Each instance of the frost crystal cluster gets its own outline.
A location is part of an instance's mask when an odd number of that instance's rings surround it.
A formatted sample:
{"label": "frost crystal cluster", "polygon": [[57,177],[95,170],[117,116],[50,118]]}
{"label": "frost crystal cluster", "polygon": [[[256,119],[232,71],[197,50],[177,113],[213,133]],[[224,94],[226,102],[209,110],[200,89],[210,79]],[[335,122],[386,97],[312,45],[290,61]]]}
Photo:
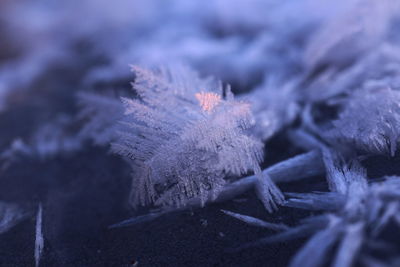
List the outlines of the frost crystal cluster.
{"label": "frost crystal cluster", "polygon": [[220,83],[210,79],[200,79],[197,74],[186,68],[162,69],[156,72],[133,67],[135,75],[134,89],[138,96],[136,99],[122,98],[125,109],[124,127],[112,147],[113,151],[129,159],[135,173],[132,188],[132,201],[134,205],[154,203],[158,205],[183,206],[189,199],[197,198],[203,203],[210,198],[214,199],[226,183],[228,176],[240,176],[250,171],[254,172],[258,178],[263,191],[262,199],[268,210],[272,210],[284,198],[268,176],[262,174],[259,164],[263,159],[263,144],[248,134],[247,129],[251,127],[252,119],[250,104],[235,99],[228,85],[225,89]]}

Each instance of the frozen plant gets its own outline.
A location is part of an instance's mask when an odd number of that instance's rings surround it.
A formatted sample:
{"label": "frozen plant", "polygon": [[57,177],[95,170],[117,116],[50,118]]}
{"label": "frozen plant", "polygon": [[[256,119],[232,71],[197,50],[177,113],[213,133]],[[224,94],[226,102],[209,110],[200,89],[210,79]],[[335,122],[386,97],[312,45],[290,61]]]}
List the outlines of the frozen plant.
{"label": "frozen plant", "polygon": [[209,198],[214,199],[227,183],[226,176],[240,176],[250,171],[254,172],[258,179],[258,193],[266,208],[271,212],[283,199],[282,194],[266,174],[262,174],[259,164],[263,159],[263,144],[245,132],[251,125],[252,117],[249,103],[235,100],[229,86],[223,88],[220,82],[210,79],[202,79],[194,72],[184,67],[177,67],[155,71],[132,67],[136,77],[132,87],[138,95],[138,99],[122,98],[125,109],[125,118],[121,123],[125,126],[112,146],[113,151],[129,159],[133,169],[132,202],[135,206],[153,203],[157,205],[181,207],[185,205],[189,199],[197,199],[204,204]]}

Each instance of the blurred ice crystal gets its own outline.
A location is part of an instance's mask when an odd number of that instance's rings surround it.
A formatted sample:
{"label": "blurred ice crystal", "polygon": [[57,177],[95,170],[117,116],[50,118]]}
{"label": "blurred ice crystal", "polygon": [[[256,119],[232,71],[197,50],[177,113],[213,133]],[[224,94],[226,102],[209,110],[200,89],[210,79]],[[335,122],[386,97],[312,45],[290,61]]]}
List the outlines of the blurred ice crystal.
{"label": "blurred ice crystal", "polygon": [[0,234],[6,232],[16,225],[29,216],[29,212],[26,210],[15,204],[11,203],[4,202],[0,202]]}
{"label": "blurred ice crystal", "polygon": [[254,134],[262,140],[267,140],[275,134],[285,126],[290,125],[296,117],[299,111],[298,96],[295,90],[295,81],[280,85],[279,83],[272,81],[267,81],[258,88],[254,89],[251,93],[243,95],[243,99],[250,101],[252,105],[252,109],[255,120]]}
{"label": "blurred ice crystal", "polygon": [[339,68],[344,67],[379,45],[385,38],[392,18],[399,6],[396,2],[391,0],[375,1],[374,0],[368,1],[353,0],[348,2],[348,6],[345,10],[326,22],[326,25],[322,24],[321,29],[312,38],[304,54],[304,59],[308,68],[315,68],[324,64],[329,64],[328,66],[332,68]]}
{"label": "blurred ice crystal", "polygon": [[394,156],[399,141],[400,133],[400,92],[389,88],[379,88],[381,89],[360,90],[356,91],[345,105],[343,110],[339,115],[339,119],[333,122],[335,129],[332,134],[340,140],[346,143],[355,145],[358,149],[378,154],[389,154]]}

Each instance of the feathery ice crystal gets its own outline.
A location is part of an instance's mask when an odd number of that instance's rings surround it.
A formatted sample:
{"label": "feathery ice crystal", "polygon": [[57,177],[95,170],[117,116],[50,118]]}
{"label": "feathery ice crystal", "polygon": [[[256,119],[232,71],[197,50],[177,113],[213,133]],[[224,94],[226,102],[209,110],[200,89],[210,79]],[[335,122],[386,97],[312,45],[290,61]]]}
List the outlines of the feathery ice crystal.
{"label": "feathery ice crystal", "polygon": [[236,101],[229,87],[223,88],[220,82],[210,79],[200,79],[195,72],[183,67],[164,69],[155,72],[136,67],[132,67],[136,77],[133,86],[139,99],[121,98],[125,108],[125,117],[122,122],[123,127],[112,147],[113,151],[129,159],[135,173],[132,188],[132,201],[134,205],[155,203],[156,205],[183,206],[190,199],[198,199],[203,203],[208,199],[214,199],[226,183],[227,176],[239,176],[252,170],[258,177],[258,187],[261,199],[268,210],[272,211],[283,198],[279,190],[267,176],[262,174],[259,164],[263,159],[263,144],[246,133],[246,129],[251,126],[252,118],[249,103]]}

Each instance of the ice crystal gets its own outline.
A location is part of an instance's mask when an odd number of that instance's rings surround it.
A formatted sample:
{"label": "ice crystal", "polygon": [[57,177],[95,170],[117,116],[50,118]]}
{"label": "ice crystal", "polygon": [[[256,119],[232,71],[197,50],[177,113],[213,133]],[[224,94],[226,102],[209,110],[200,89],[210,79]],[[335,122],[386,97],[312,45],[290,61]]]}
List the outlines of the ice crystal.
{"label": "ice crystal", "polygon": [[246,99],[252,103],[252,109],[255,120],[255,126],[253,131],[256,136],[263,140],[267,140],[284,127],[293,122],[297,115],[299,110],[297,95],[295,88],[295,83],[294,81],[281,85],[276,81],[268,80],[259,87],[255,89],[250,93],[243,96],[243,99]]}
{"label": "ice crystal", "polygon": [[337,138],[346,143],[354,145],[358,149],[377,154],[389,154],[393,156],[395,154],[400,135],[400,92],[387,88],[380,88],[369,90],[359,90],[353,94],[345,105],[343,110],[339,115],[339,119],[333,122],[335,128],[333,135]]}
{"label": "ice crystal", "polygon": [[[388,26],[395,11],[398,7],[398,4],[391,0],[375,1],[367,1],[353,0],[343,4],[346,8],[335,16],[325,22],[317,33],[313,35],[304,54],[305,65],[312,69],[327,65],[332,68],[339,69],[345,67],[364,55],[380,44],[383,40],[388,30]],[[371,16],[376,19],[370,20]]]}
{"label": "ice crystal", "polygon": [[249,104],[235,100],[229,86],[224,89],[220,83],[210,79],[200,79],[195,72],[183,67],[163,69],[156,72],[136,67],[132,67],[136,77],[133,86],[139,97],[138,99],[122,98],[125,109],[125,118],[122,123],[126,128],[119,133],[119,138],[113,145],[113,151],[130,159],[134,171],[139,172],[134,175],[132,198],[134,205],[153,203],[172,206],[183,206],[190,198],[199,198],[202,203],[206,201],[208,197],[215,198],[226,183],[226,175],[240,176],[250,171],[255,172],[259,179],[260,196],[268,210],[275,208],[275,202],[280,203],[283,196],[269,178],[262,174],[258,164],[263,160],[263,145],[245,132],[251,125],[252,116]]}
{"label": "ice crystal", "polygon": [[11,203],[4,202],[0,202],[0,234],[6,232],[20,222],[25,219],[29,216],[29,212],[26,210],[15,204]]}
{"label": "ice crystal", "polygon": [[[380,181],[375,181],[368,186],[365,170],[356,162],[348,165],[336,152],[325,151],[324,156],[328,179],[332,192],[324,192],[289,194],[291,198],[287,201],[286,206],[311,210],[320,210],[330,212],[323,215],[309,217],[298,226],[284,230],[275,236],[267,237],[245,247],[271,242],[284,241],[309,235],[313,235],[291,260],[290,266],[321,266],[328,262],[329,255],[334,255],[332,262],[334,266],[353,266],[357,259],[362,259],[361,252],[365,249],[375,249],[368,245],[384,228],[390,220],[394,220],[400,228],[398,217],[400,199],[398,192],[400,184],[398,177],[386,177]],[[243,220],[252,221],[245,217]]]}
{"label": "ice crystal", "polygon": [[42,228],[42,217],[43,209],[42,211],[42,206],[40,203],[38,210],[36,218],[36,225],[35,244],[35,250],[34,254],[35,260],[35,266],[38,267],[40,262],[40,260],[44,245],[44,242]]}
{"label": "ice crystal", "polygon": [[78,101],[81,108],[80,112],[78,116],[81,119],[86,121],[79,133],[80,138],[92,140],[96,145],[104,145],[108,144],[115,139],[115,133],[118,128],[117,120],[118,121],[123,118],[124,109],[119,100],[115,97],[105,96],[93,93],[78,93]]}

